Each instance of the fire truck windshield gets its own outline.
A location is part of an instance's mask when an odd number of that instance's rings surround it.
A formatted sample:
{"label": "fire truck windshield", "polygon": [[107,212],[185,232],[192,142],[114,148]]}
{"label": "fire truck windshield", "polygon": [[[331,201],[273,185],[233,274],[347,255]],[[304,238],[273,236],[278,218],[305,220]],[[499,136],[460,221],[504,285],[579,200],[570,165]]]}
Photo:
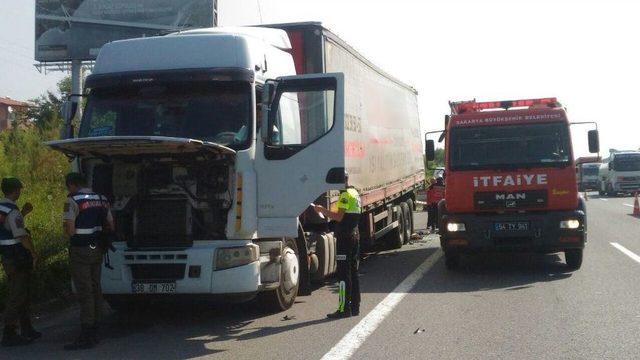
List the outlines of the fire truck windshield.
{"label": "fire truck windshield", "polygon": [[640,153],[635,154],[619,154],[615,156],[614,161],[614,167],[616,171],[640,171]]}
{"label": "fire truck windshield", "polygon": [[451,144],[449,153],[451,170],[495,169],[504,168],[566,166],[570,164],[571,150],[567,125],[562,123],[546,123],[544,124],[532,124],[493,126],[484,126],[464,128],[453,128],[450,137]]}

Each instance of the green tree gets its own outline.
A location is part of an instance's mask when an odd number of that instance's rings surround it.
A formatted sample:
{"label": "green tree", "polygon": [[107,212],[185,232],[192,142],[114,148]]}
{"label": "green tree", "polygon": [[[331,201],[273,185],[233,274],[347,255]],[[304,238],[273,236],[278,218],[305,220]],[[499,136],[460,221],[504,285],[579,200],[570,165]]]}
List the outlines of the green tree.
{"label": "green tree", "polygon": [[36,127],[41,130],[48,131],[55,129],[59,129],[63,122],[60,113],[61,107],[64,100],[71,92],[71,78],[67,76],[57,83],[57,92],[48,91],[44,94],[29,101],[34,105],[25,110],[24,113],[16,117],[19,121],[24,122],[31,120],[35,123]]}

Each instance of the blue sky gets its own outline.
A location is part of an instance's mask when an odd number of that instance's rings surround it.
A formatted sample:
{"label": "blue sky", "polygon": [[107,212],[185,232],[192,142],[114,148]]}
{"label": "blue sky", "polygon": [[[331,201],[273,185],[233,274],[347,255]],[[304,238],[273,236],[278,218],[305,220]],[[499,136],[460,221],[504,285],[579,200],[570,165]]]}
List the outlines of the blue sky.
{"label": "blue sky", "polygon": [[[573,121],[599,121],[603,148],[639,148],[640,142],[634,109],[640,81],[640,55],[637,37],[640,33],[639,6],[634,1],[506,0],[473,1],[469,0],[397,0],[393,2],[370,0],[220,0],[220,19],[222,26],[260,23],[258,3],[262,6],[262,22],[321,21],[382,68],[418,89],[423,130],[439,129],[450,100],[496,100],[556,96],[566,106]],[[0,18],[0,95],[23,99],[31,98],[55,86],[61,75],[57,73],[41,75],[33,68],[34,0],[0,0],[3,11]],[[586,128],[581,128],[573,133],[577,155],[586,152]]]}

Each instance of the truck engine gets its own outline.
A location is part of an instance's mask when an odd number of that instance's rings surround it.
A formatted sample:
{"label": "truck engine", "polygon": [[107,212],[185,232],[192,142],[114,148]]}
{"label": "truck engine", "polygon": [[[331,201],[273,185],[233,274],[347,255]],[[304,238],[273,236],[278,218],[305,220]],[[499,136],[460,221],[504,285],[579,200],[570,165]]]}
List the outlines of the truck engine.
{"label": "truck engine", "polygon": [[115,221],[118,240],[127,242],[127,246],[132,249],[151,248],[157,249],[190,247],[194,240],[226,239],[225,228],[227,221],[227,214],[232,205],[230,174],[233,170],[232,160],[223,155],[212,157],[169,157],[165,158],[121,159],[110,161],[101,161],[89,160],[84,166],[90,176],[92,189],[107,196],[111,202],[112,211]]}

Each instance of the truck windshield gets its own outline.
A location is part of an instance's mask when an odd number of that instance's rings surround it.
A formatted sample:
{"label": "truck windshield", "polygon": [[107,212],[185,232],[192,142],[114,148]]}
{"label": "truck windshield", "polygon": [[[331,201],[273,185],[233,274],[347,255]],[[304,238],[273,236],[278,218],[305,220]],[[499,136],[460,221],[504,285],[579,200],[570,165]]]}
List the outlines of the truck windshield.
{"label": "truck windshield", "polygon": [[248,147],[251,136],[252,120],[251,91],[248,83],[195,83],[185,84],[179,83],[161,85],[94,89],[91,93],[84,114],[79,135],[81,137],[110,136],[162,136],[188,138],[214,142],[237,149]]}
{"label": "truck windshield", "polygon": [[540,166],[544,167],[553,166],[565,166],[570,164],[571,150],[567,125],[562,123],[547,123],[542,124],[505,125],[501,126],[484,126],[465,128],[454,128],[451,133],[450,164],[452,170],[496,168],[511,168]]}
{"label": "truck windshield", "polygon": [[617,171],[640,171],[640,153],[636,154],[619,154],[615,156],[614,163],[614,169]]}
{"label": "truck windshield", "polygon": [[588,176],[597,176],[599,172],[599,167],[597,166],[585,166],[587,167],[583,167],[582,171],[583,175]]}

